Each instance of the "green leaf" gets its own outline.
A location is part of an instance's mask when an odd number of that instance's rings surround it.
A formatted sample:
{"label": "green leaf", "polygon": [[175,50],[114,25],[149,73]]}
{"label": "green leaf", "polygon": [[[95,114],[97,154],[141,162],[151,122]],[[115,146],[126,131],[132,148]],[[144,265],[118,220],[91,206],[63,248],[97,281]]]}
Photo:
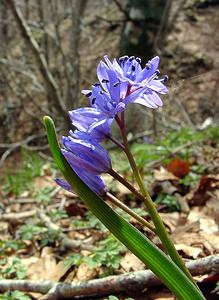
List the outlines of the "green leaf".
{"label": "green leaf", "polygon": [[99,197],[91,190],[87,186],[75,173],[62,155],[57,139],[53,120],[47,116],[43,118],[47,132],[50,148],[53,155],[54,159],[65,178],[80,197],[85,202],[87,206],[93,213],[120,241],[155,273],[178,298],[180,300],[190,300],[192,299],[201,300],[205,299],[201,293],[185,274],[159,249],[154,244],[135,228],[117,214]]}
{"label": "green leaf", "polygon": [[31,300],[31,298],[27,295],[25,295],[25,293],[18,291],[13,291],[11,292],[7,292],[2,295],[0,295],[0,300]]}
{"label": "green leaf", "polygon": [[27,275],[27,271],[26,267],[19,258],[14,256],[13,258],[12,256],[12,260],[2,272],[3,277],[6,278],[13,278],[24,279]]}

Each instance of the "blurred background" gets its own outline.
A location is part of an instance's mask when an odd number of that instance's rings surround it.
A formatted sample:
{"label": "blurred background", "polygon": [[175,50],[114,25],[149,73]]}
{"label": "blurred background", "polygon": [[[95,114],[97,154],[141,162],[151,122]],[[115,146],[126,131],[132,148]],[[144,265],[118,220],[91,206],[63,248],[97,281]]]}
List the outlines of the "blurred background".
{"label": "blurred background", "polygon": [[[162,134],[170,129],[178,129],[183,126],[197,127],[218,121],[219,110],[217,85],[219,81],[219,16],[219,1],[213,0],[151,0],[146,1],[140,0],[82,0],[0,0],[0,38],[1,42],[0,53],[0,152],[3,156],[1,162],[5,160],[12,150],[8,144],[20,142],[27,147],[45,145],[44,129],[42,125],[42,116],[47,114],[55,118],[58,127],[62,130],[68,129],[70,125],[67,112],[80,106],[87,106],[89,101],[80,93],[81,89],[89,89],[92,83],[96,82],[96,68],[103,55],[108,54],[110,58],[118,57],[125,54],[141,57],[144,63],[155,55],[161,56],[160,75],[169,74],[169,95],[164,97],[164,107],[156,112],[140,106],[131,106],[131,118],[128,122],[129,130],[134,134],[152,130],[155,135]],[[139,114],[144,116],[139,123]]]}

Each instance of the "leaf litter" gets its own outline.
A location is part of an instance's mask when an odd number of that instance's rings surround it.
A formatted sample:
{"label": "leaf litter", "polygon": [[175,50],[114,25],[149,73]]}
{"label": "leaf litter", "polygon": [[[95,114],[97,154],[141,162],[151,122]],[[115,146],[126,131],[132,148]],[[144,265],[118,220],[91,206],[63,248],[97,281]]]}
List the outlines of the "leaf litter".
{"label": "leaf litter", "polygon": [[[21,277],[37,281],[46,280],[69,282],[76,282],[134,271],[142,270],[146,268],[140,261],[108,233],[102,224],[88,212],[86,208],[75,195],[58,188],[52,178],[55,171],[52,165],[47,163],[41,174],[34,177],[29,186],[19,194],[6,190],[2,193],[0,231],[0,269],[1,277],[7,279],[17,279]],[[141,169],[145,174],[145,180],[151,188],[151,195],[157,206],[163,220],[179,252],[185,260],[193,260],[219,253],[219,182],[218,171],[219,166],[218,154],[208,138],[208,143],[204,145],[195,144],[187,151],[183,150],[171,157],[167,150],[167,158],[160,162],[154,170]],[[112,193],[148,220],[148,215],[141,203],[123,187],[108,178],[108,183]],[[157,290],[147,287],[142,293],[152,299],[174,299],[168,291],[162,287]],[[66,247],[58,237],[60,231],[69,239],[81,242],[81,246],[73,248]],[[122,214],[135,226],[160,246],[160,241],[134,220],[118,210]],[[36,210],[40,210],[50,218],[52,224],[56,224],[59,230],[53,230],[40,219]],[[121,170],[117,160],[116,167],[128,180],[132,180],[129,168],[122,163]],[[197,277],[198,282],[206,282],[206,278],[210,278],[211,274]],[[143,153],[143,149],[139,151],[138,144],[132,144],[133,152]],[[38,296],[33,293],[28,293],[32,299]],[[212,150],[214,160],[208,160]],[[187,210],[183,209],[182,203],[187,203]],[[24,213],[34,211],[30,217]],[[144,157],[138,161],[143,164]],[[119,299],[125,299],[123,294]]]}

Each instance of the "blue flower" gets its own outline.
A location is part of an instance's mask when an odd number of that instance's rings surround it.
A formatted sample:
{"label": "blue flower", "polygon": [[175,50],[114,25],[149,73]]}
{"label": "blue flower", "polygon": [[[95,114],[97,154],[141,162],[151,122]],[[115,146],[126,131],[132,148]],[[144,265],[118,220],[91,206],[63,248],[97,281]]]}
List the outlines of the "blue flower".
{"label": "blue flower", "polygon": [[106,136],[111,134],[111,125],[113,121],[113,118],[106,118],[103,113],[95,108],[90,107],[86,107],[84,108],[80,108],[69,112],[70,120],[71,118],[72,123],[78,130],[74,131],[73,135],[80,138],[81,133],[87,133],[87,139],[89,135],[93,141],[100,142],[106,137]]}
{"label": "blue flower", "polygon": [[[82,172],[79,168],[74,170],[76,173],[80,178],[91,190],[97,194],[97,195],[102,196],[106,193],[106,187],[104,182],[101,176],[91,174],[84,172]],[[77,193],[73,190],[68,182],[59,178],[56,178],[55,181],[57,184],[63,188],[68,191],[76,194]]]}
{"label": "blue flower", "polygon": [[80,108],[69,112],[72,123],[79,131],[85,132],[93,137],[94,140],[100,142],[107,136],[111,136],[111,126],[118,113],[125,110],[129,103],[137,103],[154,109],[163,105],[162,101],[158,93],[163,94],[167,93],[167,89],[163,83],[167,80],[167,76],[162,79],[158,79],[158,73],[159,57],[157,56],[148,62],[144,68],[141,67],[141,60],[138,58],[125,56],[120,58],[117,62],[115,58],[112,63],[107,56],[104,56],[105,62],[101,61],[97,68],[97,75],[100,83],[94,84],[91,90],[83,90],[82,93],[86,95],[90,100],[90,107]]}
{"label": "blue flower", "polygon": [[[107,151],[95,141],[91,140],[87,134],[79,131],[75,133],[71,132],[71,136],[66,137],[65,135],[62,139],[64,148],[61,150],[63,155],[68,162],[71,167],[76,173],[93,191],[99,195],[103,195],[105,192],[105,184],[103,180],[99,175],[108,172],[111,168],[111,161]],[[67,182],[57,178],[55,181],[62,187],[68,191],[72,191],[71,186]],[[77,138],[80,137],[80,139]]]}
{"label": "blue flower", "polygon": [[[90,107],[76,109],[69,112],[72,123],[78,130],[70,131],[70,136],[64,136],[62,140],[64,148],[60,150],[72,168],[83,181],[94,191],[100,195],[105,194],[105,185],[99,174],[108,172],[111,168],[111,163],[110,158],[106,150],[98,144],[107,136],[110,137],[111,133],[111,126],[116,116],[118,122],[121,126],[122,119],[117,115],[124,111],[129,103],[138,103],[152,108],[156,108],[162,105],[162,101],[157,93],[163,94],[167,93],[167,89],[163,83],[167,80],[167,76],[162,79],[158,79],[158,73],[159,57],[157,56],[148,62],[143,69],[139,58],[125,56],[120,58],[117,62],[116,58],[111,62],[107,56],[103,56],[105,61],[101,61],[97,68],[97,75],[100,83],[94,84],[91,90],[83,90],[82,93],[86,95],[90,101]],[[66,182],[60,179],[56,179],[56,182],[65,189],[71,190],[71,186]]]}
{"label": "blue flower", "polygon": [[102,174],[100,173],[105,173],[111,169],[111,161],[108,152],[101,146],[97,142],[93,141],[75,139],[75,138],[68,136],[69,137],[64,136],[62,140],[65,149],[61,149],[62,153],[72,168],[75,169],[80,168],[80,169],[92,174],[97,175]]}
{"label": "blue flower", "polygon": [[90,99],[90,103],[91,107],[80,108],[69,112],[72,123],[79,131],[86,132],[91,135],[97,141],[102,141],[107,135],[110,136],[111,134],[111,126],[115,118],[118,113],[124,111],[127,106],[130,102],[133,102],[141,96],[146,88],[147,87],[138,87],[135,92],[131,93],[125,97],[126,90],[127,88],[127,84],[118,83],[118,79],[114,71],[106,69],[106,78],[103,83],[104,91],[99,83],[92,86],[92,90],[87,90],[81,91]]}
{"label": "blue flower", "polygon": [[[144,68],[141,67],[141,62],[140,58],[136,58],[133,56],[130,57],[126,56],[122,57],[117,61],[115,58],[112,63],[106,55],[104,57],[105,62],[101,61],[98,66],[97,71],[98,79],[103,83],[107,79],[108,70],[114,71],[117,81],[126,97],[131,94],[137,95],[131,99],[127,101],[123,98],[122,98],[125,103],[128,102],[138,103],[146,106],[152,108],[156,108],[163,105],[162,101],[157,93],[166,94],[168,91],[166,87],[163,83],[167,81],[167,75],[162,79],[158,79],[159,69],[158,71],[159,60],[160,60],[158,56],[155,57],[148,62]],[[135,94],[139,88],[142,88],[140,94]],[[106,84],[102,87],[106,88]]]}

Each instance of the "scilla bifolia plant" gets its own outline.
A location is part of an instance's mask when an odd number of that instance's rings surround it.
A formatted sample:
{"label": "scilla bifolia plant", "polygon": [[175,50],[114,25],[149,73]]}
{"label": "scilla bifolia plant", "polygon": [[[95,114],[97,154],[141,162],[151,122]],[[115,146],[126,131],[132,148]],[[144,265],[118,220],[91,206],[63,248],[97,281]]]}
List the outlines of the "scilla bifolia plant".
{"label": "scilla bifolia plant", "polygon": [[[125,111],[129,103],[138,103],[153,109],[163,105],[158,94],[167,94],[167,87],[163,84],[167,81],[167,76],[161,79],[158,78],[159,73],[158,69],[159,57],[155,57],[142,68],[140,58],[125,56],[111,62],[106,55],[97,68],[97,74],[99,82],[94,84],[91,89],[82,91],[89,99],[91,107],[80,108],[69,112],[72,123],[78,130],[68,132],[69,136],[62,137],[62,144],[61,149],[57,140],[53,121],[47,115],[44,119],[51,151],[55,160],[65,179],[56,179],[57,183],[65,189],[76,192],[93,213],[118,239],[153,271],[179,299],[195,300],[205,299],[193,280],[193,279],[176,250],[167,232],[145,185],[131,153],[127,139],[125,121]],[[133,193],[144,202],[153,224],[147,222],[109,193],[101,176],[102,173],[108,173],[123,184]],[[126,154],[139,188],[138,190],[113,169],[109,154],[100,144],[106,138],[114,142]],[[105,201],[106,199],[114,203],[151,230],[157,234],[164,246],[166,253],[157,248],[154,244],[131,225],[111,209]],[[117,123],[122,135],[123,143],[119,143],[112,135],[111,128],[113,121]]]}

